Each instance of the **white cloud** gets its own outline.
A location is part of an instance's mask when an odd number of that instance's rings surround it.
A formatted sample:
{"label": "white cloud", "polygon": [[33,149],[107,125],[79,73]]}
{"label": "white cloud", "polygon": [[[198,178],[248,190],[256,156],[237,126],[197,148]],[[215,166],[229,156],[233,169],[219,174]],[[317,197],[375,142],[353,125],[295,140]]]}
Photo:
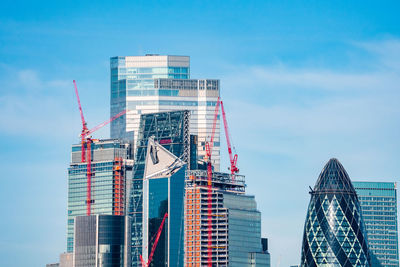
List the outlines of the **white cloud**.
{"label": "white cloud", "polygon": [[[378,180],[385,179],[394,181],[400,171],[400,167],[397,163],[400,144],[398,137],[400,130],[399,118],[400,114],[400,40],[357,44],[367,55],[372,67],[349,71],[330,68],[320,69],[293,67],[282,64],[275,66],[238,66],[233,74],[222,78],[222,95],[225,101],[231,132],[239,153],[239,167],[248,174],[247,179],[253,179],[258,181],[249,181],[249,191],[255,191],[263,217],[264,230],[270,235],[270,248],[274,253],[272,262],[277,263],[280,256],[284,265],[295,264],[300,258],[301,232],[303,228],[298,226],[303,220],[277,217],[283,208],[286,214],[298,214],[302,200],[309,184],[313,184],[317,178],[316,174],[322,169],[323,165],[330,157],[338,157],[353,178]],[[304,188],[300,192],[292,188]],[[288,235],[285,229],[291,229]],[[302,214],[307,213],[305,208]]]}
{"label": "white cloud", "polygon": [[400,71],[400,39],[388,39],[384,41],[381,41],[357,43],[355,44],[368,51],[373,54],[375,54],[378,60],[379,67],[387,71]]}
{"label": "white cloud", "polygon": [[[4,114],[0,117],[0,131],[5,134],[28,137],[41,137],[51,139],[55,139],[64,138],[68,140],[72,139],[77,141],[81,125],[76,98],[73,87],[72,81],[53,79],[43,79],[36,70],[28,69],[18,70],[4,64],[0,64],[0,67],[3,71],[0,81],[0,114]],[[90,121],[89,126],[94,126],[108,117],[108,109],[101,105],[97,94],[99,86],[96,82],[86,81],[81,81],[79,85],[83,86],[79,93],[84,94],[84,101],[83,106],[86,119]],[[108,128],[105,127],[96,132],[96,136],[100,137],[108,135]],[[17,77],[14,79],[7,79],[7,77]],[[106,97],[100,99],[106,99]]]}
{"label": "white cloud", "polygon": [[29,70],[22,70],[17,73],[18,76],[17,81],[19,84],[19,85],[24,87],[27,88],[39,89],[43,87],[44,85],[41,80],[40,80],[36,71],[31,70],[27,69]]}
{"label": "white cloud", "polygon": [[[22,136],[37,136],[55,139],[71,134],[73,122],[72,114],[70,110],[72,107],[73,95],[65,92],[72,91],[70,84],[69,89],[66,81],[52,80],[45,80],[41,79],[36,71],[28,69],[24,70],[16,70],[9,67],[5,68],[3,64],[3,70],[7,70],[4,76],[17,78],[10,80],[3,77],[1,84],[2,91],[0,97],[0,114],[4,114],[0,117],[0,129],[3,134]],[[66,97],[70,97],[71,101],[66,101]]]}

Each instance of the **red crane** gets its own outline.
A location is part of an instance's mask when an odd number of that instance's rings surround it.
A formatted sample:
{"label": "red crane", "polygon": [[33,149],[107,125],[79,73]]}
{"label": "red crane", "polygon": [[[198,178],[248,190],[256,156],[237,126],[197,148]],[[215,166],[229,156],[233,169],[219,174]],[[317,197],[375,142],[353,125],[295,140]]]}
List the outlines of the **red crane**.
{"label": "red crane", "polygon": [[233,157],[228,125],[225,112],[222,100],[218,96],[217,102],[215,108],[213,125],[211,137],[210,142],[206,142],[206,149],[207,171],[208,191],[207,198],[208,207],[207,212],[208,225],[207,229],[208,233],[207,256],[207,266],[212,266],[212,167],[211,158],[214,139],[219,110],[219,104],[221,107],[221,113],[222,113],[225,132],[230,160],[230,167],[232,179],[234,179],[234,175],[239,172],[239,170],[236,165],[238,156],[236,153]]}
{"label": "red crane", "polygon": [[233,155],[232,153],[232,149],[231,145],[230,138],[229,130],[226,118],[226,116],[222,100],[220,102],[223,119],[224,126],[226,139],[227,143],[228,150],[230,161],[230,168],[232,176],[233,179],[235,174],[239,172],[239,170],[236,165],[238,156],[237,154]]}
{"label": "red crane", "polygon": [[207,171],[207,186],[208,190],[207,197],[207,216],[208,222],[207,221],[208,228],[207,230],[208,234],[207,255],[208,261],[207,266],[212,266],[212,165],[211,161],[212,149],[213,148],[216,125],[218,117],[219,106],[220,102],[220,98],[218,96],[217,102],[215,108],[213,124],[211,138],[210,142],[206,142],[206,149]]}
{"label": "red crane", "polygon": [[140,259],[142,264],[142,267],[148,267],[150,264],[154,255],[155,251],[156,248],[160,237],[162,232],[165,221],[168,216],[168,213],[165,213],[165,214],[158,230],[156,234],[155,240],[151,250],[151,252],[148,258],[148,260],[146,263],[142,257],[142,255],[140,255]]}
{"label": "red crane", "polygon": [[91,168],[91,143],[93,142],[90,135],[95,131],[111,122],[124,114],[128,111],[125,110],[112,117],[108,120],[98,125],[90,130],[87,128],[87,124],[84,117],[79,96],[77,86],[75,80],[73,80],[74,86],[80,113],[82,124],[82,131],[80,135],[81,139],[81,162],[87,162],[87,195],[86,200],[87,212],[87,216],[91,216],[91,205],[93,202],[91,195],[91,183],[92,185],[91,179],[92,175]]}

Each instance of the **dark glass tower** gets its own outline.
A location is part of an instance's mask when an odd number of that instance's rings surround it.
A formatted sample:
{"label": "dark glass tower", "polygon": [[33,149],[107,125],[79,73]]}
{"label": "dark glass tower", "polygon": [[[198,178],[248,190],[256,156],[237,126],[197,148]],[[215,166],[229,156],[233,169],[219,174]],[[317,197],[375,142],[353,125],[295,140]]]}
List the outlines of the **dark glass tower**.
{"label": "dark glass tower", "polygon": [[146,158],[149,138],[153,137],[156,142],[184,162],[190,162],[190,150],[189,119],[190,111],[172,111],[170,112],[164,112],[141,115],[140,124],[135,156],[135,164],[133,170],[133,176],[130,194],[130,201],[128,205],[129,216],[132,216],[132,266],[142,266],[138,256],[142,254],[143,239],[143,181],[146,165]]}
{"label": "dark glass tower", "polygon": [[313,190],[310,192],[311,198],[305,223],[301,259],[301,266],[363,266],[367,267],[371,266],[365,231],[359,203],[356,192],[347,173],[341,163],[336,159],[330,159],[322,171]]}

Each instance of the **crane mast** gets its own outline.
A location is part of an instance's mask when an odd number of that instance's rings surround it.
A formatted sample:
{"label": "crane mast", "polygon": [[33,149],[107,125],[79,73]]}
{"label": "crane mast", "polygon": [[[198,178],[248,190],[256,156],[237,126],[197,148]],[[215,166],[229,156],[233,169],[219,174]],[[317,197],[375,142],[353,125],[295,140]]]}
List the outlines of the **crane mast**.
{"label": "crane mast", "polygon": [[112,117],[108,120],[98,125],[90,130],[87,128],[87,124],[85,120],[82,108],[77,86],[75,80],[73,80],[74,87],[80,113],[82,124],[82,131],[80,135],[81,141],[81,163],[87,162],[87,169],[86,173],[87,179],[87,185],[86,206],[86,212],[87,216],[91,216],[91,204],[93,203],[91,190],[92,184],[92,168],[91,163],[92,159],[91,154],[91,145],[93,141],[91,138],[90,134],[125,114],[127,111],[125,110]]}
{"label": "crane mast", "polygon": [[237,154],[233,155],[232,150],[228,125],[224,108],[222,100],[220,102],[223,119],[225,133],[227,144],[229,157],[230,159],[230,167],[231,173],[233,176],[234,179],[234,174],[239,172],[239,170],[236,165],[238,156]]}
{"label": "crane mast", "polygon": [[206,142],[206,149],[207,171],[207,232],[207,236],[208,240],[207,245],[207,266],[211,267],[213,266],[212,261],[212,164],[211,160],[212,150],[214,143],[214,139],[216,127],[219,111],[219,106],[221,106],[221,111],[224,125],[225,133],[230,161],[231,178],[234,179],[234,175],[240,171],[236,166],[238,157],[237,154],[233,155],[228,126],[225,112],[222,100],[218,97],[215,108],[214,115],[213,125],[210,142]]}

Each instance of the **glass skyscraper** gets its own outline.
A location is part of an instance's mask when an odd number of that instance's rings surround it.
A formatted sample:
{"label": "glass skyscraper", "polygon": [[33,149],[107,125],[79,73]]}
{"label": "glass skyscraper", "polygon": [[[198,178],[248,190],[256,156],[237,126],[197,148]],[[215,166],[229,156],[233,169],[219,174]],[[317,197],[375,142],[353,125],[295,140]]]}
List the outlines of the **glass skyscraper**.
{"label": "glass skyscraper", "polygon": [[[159,144],[182,161],[186,163],[190,161],[190,146],[189,121],[190,111],[172,111],[170,112],[165,112],[141,115],[139,131],[136,148],[135,161],[131,191],[129,209],[129,213],[132,217],[132,266],[141,266],[139,257],[143,252],[143,204],[143,181],[146,169],[146,159],[149,139],[153,140]],[[158,181],[151,182],[155,191],[158,185],[160,192],[160,197],[166,196],[165,186],[161,185],[167,181],[161,179]]]}
{"label": "glass skyscraper", "polygon": [[[112,138],[127,137],[133,130],[135,142],[138,138],[140,125],[140,118],[141,114],[179,110],[187,110],[191,111],[190,134],[197,135],[199,144],[198,149],[198,154],[201,159],[205,154],[205,142],[210,139],[216,101],[220,95],[219,80],[211,79],[190,79],[190,58],[186,56],[147,55],[145,56],[119,56],[110,58],[111,78],[111,84],[110,115],[113,116],[126,109],[128,110],[127,114],[111,122],[110,133]],[[212,158],[214,167],[219,171],[220,157],[220,139],[219,116],[214,141]]]}
{"label": "glass skyscraper", "polygon": [[367,232],[369,248],[371,253],[371,260],[376,260],[380,262],[372,266],[382,266],[399,267],[398,227],[397,206],[397,192],[396,183],[390,182],[352,182],[358,195]]}
{"label": "glass skyscraper", "polygon": [[367,267],[371,266],[367,239],[359,201],[356,192],[348,175],[341,163],[336,159],[330,159],[321,172],[314,188],[310,193],[311,197],[307,213],[304,230],[301,258],[301,266],[358,266]]}
{"label": "glass skyscraper", "polygon": [[[164,266],[183,267],[184,247],[183,239],[184,217],[184,192],[186,163],[182,161],[177,157],[151,138],[148,144],[145,172],[143,183],[143,244],[142,253],[143,257],[147,262],[153,248],[155,252],[150,265],[159,267]],[[157,247],[154,247],[154,239],[166,214],[168,214],[165,221]]]}
{"label": "glass skyscraper", "polygon": [[[127,194],[125,189],[129,189],[130,179],[132,176],[133,163],[132,154],[132,144],[121,140],[108,139],[106,140],[94,140],[91,146],[92,157],[92,162],[91,166],[92,174],[91,190],[92,194],[91,214],[124,215],[127,199]],[[74,236],[74,220],[76,216],[81,216],[86,215],[87,174],[87,162],[81,162],[81,144],[72,145],[71,162],[68,171],[68,194],[67,239],[67,252],[73,252]]]}
{"label": "glass skyscraper", "polygon": [[131,247],[130,242],[131,235],[130,230],[130,219],[128,216],[108,215],[93,215],[89,216],[79,216],[75,218],[75,224],[74,251],[73,255],[74,267],[131,267],[130,256]]}
{"label": "glass skyscraper", "polygon": [[[211,238],[211,242],[212,266],[229,266],[233,267],[250,266],[270,267],[270,256],[266,248],[263,250],[261,235],[261,214],[258,210],[254,196],[245,195],[245,181],[244,176],[240,175],[231,176],[231,174],[217,172],[213,172],[211,201],[212,205]],[[208,252],[209,245],[208,232],[208,189],[207,184],[208,178],[206,170],[189,170],[186,175],[185,204],[185,266],[207,266],[209,261]]]}

